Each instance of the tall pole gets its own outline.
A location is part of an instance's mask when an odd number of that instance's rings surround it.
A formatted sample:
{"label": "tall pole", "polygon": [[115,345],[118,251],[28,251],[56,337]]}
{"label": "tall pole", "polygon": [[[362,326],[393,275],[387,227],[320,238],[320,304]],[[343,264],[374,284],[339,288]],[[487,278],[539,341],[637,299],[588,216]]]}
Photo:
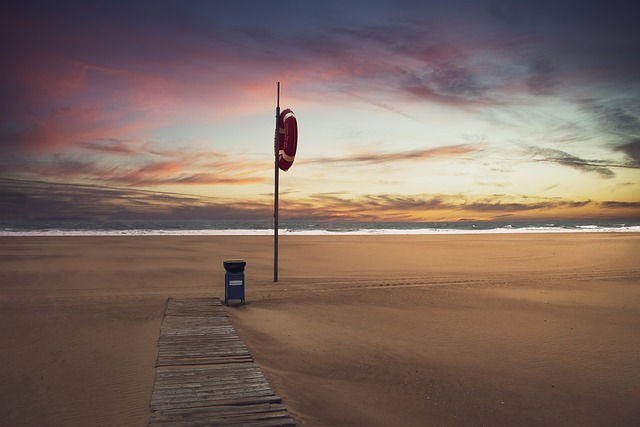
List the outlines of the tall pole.
{"label": "tall pole", "polygon": [[277,103],[275,121],[274,153],[275,161],[275,172],[274,209],[274,282],[278,282],[278,231],[279,225],[278,221],[279,201],[279,126],[280,106],[279,104],[280,98],[280,82],[277,82]]}

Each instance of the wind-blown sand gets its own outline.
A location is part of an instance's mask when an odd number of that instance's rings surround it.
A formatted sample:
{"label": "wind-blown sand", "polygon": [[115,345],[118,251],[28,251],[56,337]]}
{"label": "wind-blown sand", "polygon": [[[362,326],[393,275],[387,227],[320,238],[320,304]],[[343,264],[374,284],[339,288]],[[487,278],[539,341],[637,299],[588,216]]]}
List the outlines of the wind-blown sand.
{"label": "wind-blown sand", "polygon": [[272,237],[152,237],[0,237],[0,424],[10,426],[145,426],[155,373],[156,344],[167,296],[224,296],[224,258],[245,258],[248,304],[227,309],[236,328],[299,425],[436,426],[482,425],[493,426],[640,426],[640,235],[636,233],[383,236],[281,236],[280,282],[273,284]]}

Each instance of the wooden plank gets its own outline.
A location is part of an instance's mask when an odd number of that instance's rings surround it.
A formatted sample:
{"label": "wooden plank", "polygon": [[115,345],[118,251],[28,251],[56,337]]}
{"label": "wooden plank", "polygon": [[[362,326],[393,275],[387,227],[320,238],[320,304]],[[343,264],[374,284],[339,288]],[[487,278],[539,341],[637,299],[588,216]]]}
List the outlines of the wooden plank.
{"label": "wooden plank", "polygon": [[208,427],[212,426],[241,427],[279,427],[296,426],[295,421],[288,416],[287,416],[272,420],[266,419],[260,419],[251,421],[247,420],[221,420],[213,423],[209,420],[187,419],[182,420],[178,419],[155,420],[149,423],[149,426],[158,427],[163,427],[167,426],[176,427]]}
{"label": "wooden plank", "polygon": [[241,422],[246,423],[261,420],[278,420],[281,425],[288,421],[292,421],[284,406],[279,404],[258,404],[254,405],[222,407],[218,410],[211,411],[212,408],[191,409],[187,411],[181,410],[166,411],[162,415],[152,417],[151,422],[155,422],[161,425],[171,421],[176,422],[183,422],[188,421],[193,425],[197,425],[204,421],[210,423],[213,417],[222,422]]}
{"label": "wooden plank", "polygon": [[197,426],[220,426],[267,427],[272,426],[276,427],[283,426],[295,426],[295,422],[285,413],[276,415],[269,417],[253,417],[239,418],[222,418],[218,421],[212,424],[209,418],[185,417],[169,417],[162,419],[154,419],[148,424],[155,427],[166,426],[178,427]]}
{"label": "wooden plank", "polygon": [[155,384],[150,403],[151,412],[149,426],[165,427],[198,426],[235,426],[262,427],[295,426],[295,422],[281,403],[281,398],[274,393],[258,365],[254,363],[250,353],[231,324],[220,300],[216,298],[168,299],[160,331]]}

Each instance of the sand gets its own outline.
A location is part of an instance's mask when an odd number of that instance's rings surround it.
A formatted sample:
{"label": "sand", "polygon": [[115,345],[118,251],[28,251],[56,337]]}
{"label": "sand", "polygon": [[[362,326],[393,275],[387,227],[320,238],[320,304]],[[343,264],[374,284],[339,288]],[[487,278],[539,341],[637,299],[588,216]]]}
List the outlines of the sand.
{"label": "sand", "polygon": [[0,237],[0,421],[6,426],[146,426],[155,372],[156,346],[166,298],[185,296],[224,296],[223,259],[244,258],[247,262],[246,281],[247,305],[227,308],[234,325],[293,416],[301,426],[482,426],[636,426],[640,423],[640,237],[637,233],[386,236],[281,236],[280,283],[273,283],[272,237],[157,236],[105,237]]}

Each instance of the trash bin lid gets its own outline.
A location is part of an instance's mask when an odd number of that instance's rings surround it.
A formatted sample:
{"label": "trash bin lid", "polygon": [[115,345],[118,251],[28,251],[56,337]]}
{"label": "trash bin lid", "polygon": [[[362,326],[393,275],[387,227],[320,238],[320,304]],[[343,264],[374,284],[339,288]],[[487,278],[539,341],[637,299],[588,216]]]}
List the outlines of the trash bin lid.
{"label": "trash bin lid", "polygon": [[246,263],[244,260],[236,259],[234,260],[227,260],[223,262],[224,267],[226,271],[230,272],[235,273],[243,272],[246,265]]}

